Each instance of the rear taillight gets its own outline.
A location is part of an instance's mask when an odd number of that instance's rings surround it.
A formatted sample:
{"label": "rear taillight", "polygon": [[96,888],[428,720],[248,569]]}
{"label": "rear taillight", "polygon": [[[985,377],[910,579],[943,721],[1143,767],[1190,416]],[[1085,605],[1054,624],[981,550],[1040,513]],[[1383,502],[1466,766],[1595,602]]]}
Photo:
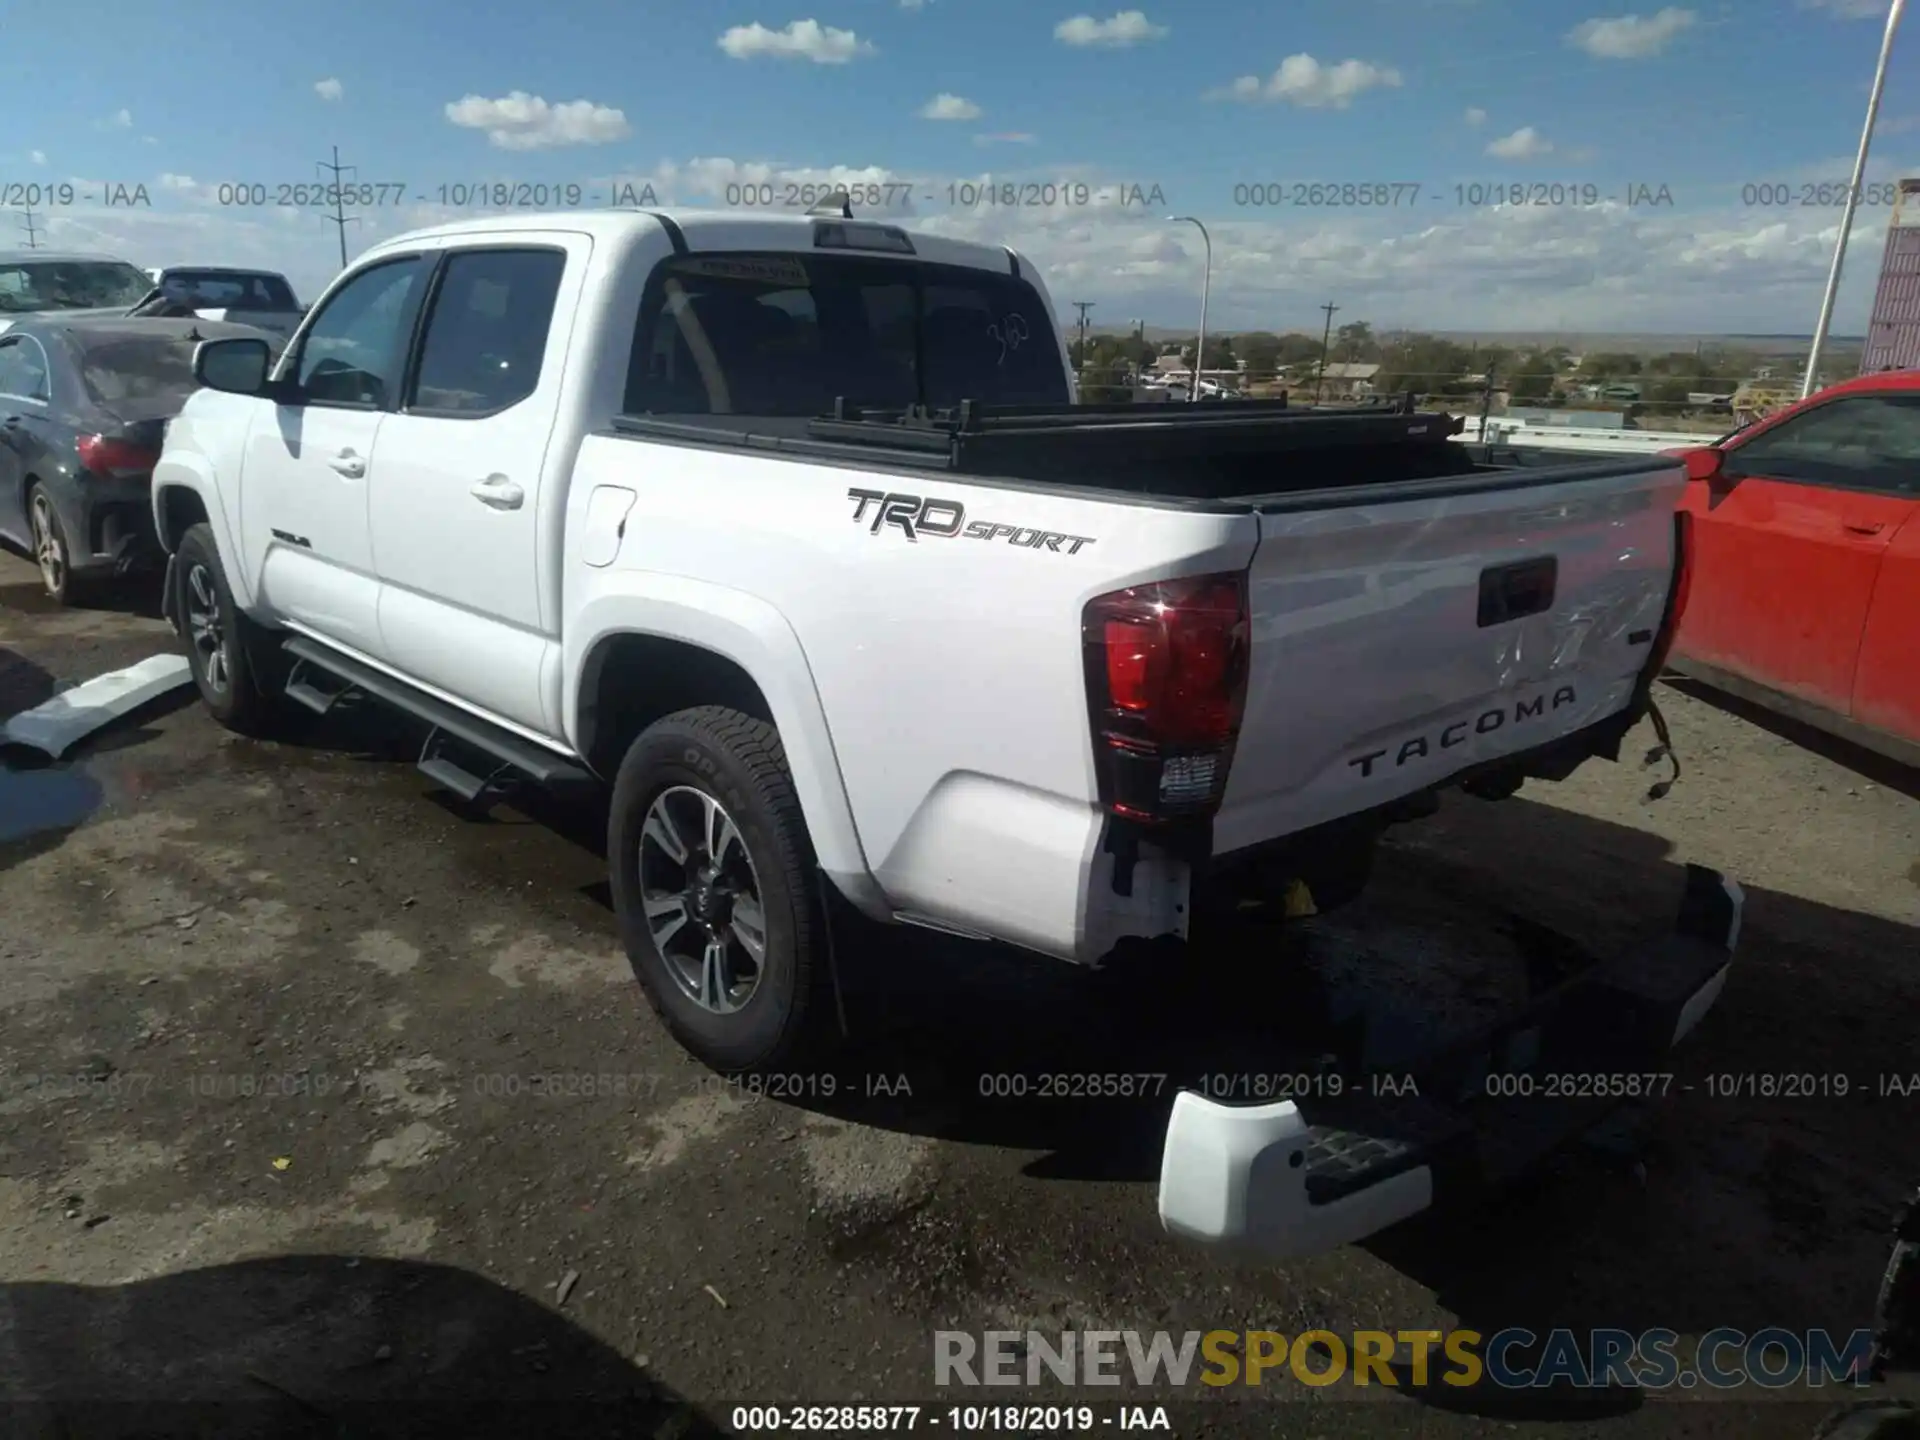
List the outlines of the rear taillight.
{"label": "rear taillight", "polygon": [[125,441],[96,434],[82,437],[77,441],[76,448],[82,467],[98,476],[121,477],[151,473],[158,459],[157,451]]}
{"label": "rear taillight", "polygon": [[1096,597],[1084,607],[1083,647],[1101,804],[1114,815],[1149,823],[1211,815],[1220,805],[1243,713],[1248,673],[1250,620],[1244,573],[1151,583]]}
{"label": "rear taillight", "polygon": [[1694,557],[1693,552],[1692,516],[1683,510],[1675,513],[1674,549],[1675,555],[1674,574],[1661,626],[1656,636],[1646,675],[1649,682],[1660,674],[1672,652],[1689,594]]}

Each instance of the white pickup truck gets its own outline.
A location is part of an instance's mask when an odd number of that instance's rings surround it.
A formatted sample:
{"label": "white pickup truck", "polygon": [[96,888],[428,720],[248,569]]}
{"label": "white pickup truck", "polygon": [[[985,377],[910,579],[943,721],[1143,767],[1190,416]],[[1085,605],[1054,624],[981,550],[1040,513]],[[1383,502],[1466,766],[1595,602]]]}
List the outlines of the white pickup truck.
{"label": "white pickup truck", "polygon": [[[198,391],[173,423],[152,484],[157,529],[170,555],[166,599],[207,707],[230,728],[262,734],[294,703],[321,712],[352,691],[425,721],[424,772],[472,800],[509,781],[611,785],[609,865],[620,933],[641,985],[681,1043],[723,1072],[772,1071],[837,1038],[832,932],[864,915],[1094,964],[1129,945],[1179,943],[1206,897],[1307,879],[1324,907],[1357,891],[1377,832],[1449,784],[1494,796],[1618,750],[1666,653],[1682,570],[1681,465],[1661,457],[1511,472],[1478,467],[1449,417],[1378,408],[1341,415],[1244,400],[1161,409],[1075,405],[1066,354],[1041,277],[1017,253],[857,220],[847,211],[780,216],[622,211],[473,220],[381,242],[332,282],[272,369],[264,342],[215,340],[197,351]],[[1396,1198],[1283,1221],[1263,1151],[1292,1145],[1298,1114],[1182,1096],[1168,1144],[1167,1224],[1197,1238],[1296,1245],[1406,1213],[1404,1166],[1381,1179]],[[1725,951],[1663,1003],[1668,1034],[1724,971]]]}

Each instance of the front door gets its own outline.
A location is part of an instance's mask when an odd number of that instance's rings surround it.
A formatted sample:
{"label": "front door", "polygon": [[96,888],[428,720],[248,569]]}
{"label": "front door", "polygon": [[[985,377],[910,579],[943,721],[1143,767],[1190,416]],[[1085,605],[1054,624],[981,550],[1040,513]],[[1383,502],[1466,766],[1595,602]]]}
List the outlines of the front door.
{"label": "front door", "polygon": [[419,255],[372,264],[327,297],[278,373],[291,384],[283,402],[259,401],[247,438],[242,497],[243,545],[266,606],[339,644],[376,657],[381,651],[368,512],[368,487],[374,475],[376,441],[399,397],[409,334],[427,264]]}
{"label": "front door", "polygon": [[1896,487],[1894,454],[1913,424],[1913,394],[1853,394],[1839,396],[1726,446],[1723,476],[1712,482],[1693,482],[1686,504],[1694,517],[1694,571],[1677,649],[1682,655],[1843,716],[1849,714],[1868,611],[1888,545],[1913,505]]}

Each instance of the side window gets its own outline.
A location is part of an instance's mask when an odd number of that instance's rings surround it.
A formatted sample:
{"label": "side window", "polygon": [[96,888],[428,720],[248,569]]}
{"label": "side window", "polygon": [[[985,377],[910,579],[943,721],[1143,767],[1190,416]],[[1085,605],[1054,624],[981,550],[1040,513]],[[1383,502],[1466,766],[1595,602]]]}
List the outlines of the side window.
{"label": "side window", "polygon": [[44,353],[37,342],[28,337],[20,336],[0,340],[0,394],[27,399],[48,400],[49,392]]}
{"label": "side window", "polygon": [[24,397],[31,393],[28,387],[29,378],[21,363],[23,347],[19,337],[9,338],[0,338],[0,395]]}
{"label": "side window", "polygon": [[407,349],[411,294],[425,268],[425,260],[416,256],[376,265],[361,273],[325,302],[303,339],[295,376],[304,402],[358,408],[383,408],[397,395]]}
{"label": "side window", "polygon": [[458,251],[448,258],[430,308],[410,409],[415,413],[480,416],[498,413],[526,399],[537,389],[566,254],[552,249]]}
{"label": "side window", "polygon": [[1727,473],[1731,476],[1755,476],[1908,495],[1920,494],[1920,394],[1859,395],[1836,400],[1790,420],[1732,448],[1727,452]]}

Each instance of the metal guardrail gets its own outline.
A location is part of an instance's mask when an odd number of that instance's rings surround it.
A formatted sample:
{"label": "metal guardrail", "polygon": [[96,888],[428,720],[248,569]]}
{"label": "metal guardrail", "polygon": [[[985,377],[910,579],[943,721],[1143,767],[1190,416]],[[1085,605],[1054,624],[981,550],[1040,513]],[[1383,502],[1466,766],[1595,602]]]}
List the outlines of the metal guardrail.
{"label": "metal guardrail", "polygon": [[1712,443],[1718,436],[1696,432],[1627,431],[1622,430],[1555,426],[1543,427],[1488,418],[1483,437],[1479,417],[1469,417],[1456,441],[1473,444],[1494,444],[1526,449],[1563,450],[1596,453],[1648,454],[1679,448],[1698,448]]}

